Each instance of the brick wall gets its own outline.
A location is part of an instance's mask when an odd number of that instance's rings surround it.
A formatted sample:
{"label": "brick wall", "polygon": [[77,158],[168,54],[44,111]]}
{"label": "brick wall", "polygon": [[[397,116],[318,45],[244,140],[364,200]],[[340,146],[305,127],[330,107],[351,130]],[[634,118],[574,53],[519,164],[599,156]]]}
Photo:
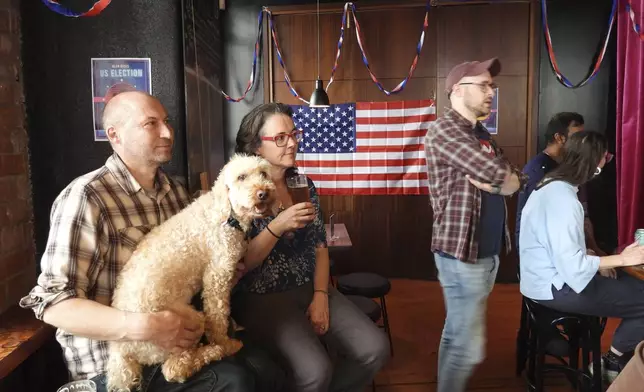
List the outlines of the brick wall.
{"label": "brick wall", "polygon": [[0,0],[0,313],[15,304],[34,285],[36,276],[36,265],[34,259],[34,252],[31,197],[31,189],[28,160],[28,138],[25,126],[24,103],[21,78],[19,0]]}

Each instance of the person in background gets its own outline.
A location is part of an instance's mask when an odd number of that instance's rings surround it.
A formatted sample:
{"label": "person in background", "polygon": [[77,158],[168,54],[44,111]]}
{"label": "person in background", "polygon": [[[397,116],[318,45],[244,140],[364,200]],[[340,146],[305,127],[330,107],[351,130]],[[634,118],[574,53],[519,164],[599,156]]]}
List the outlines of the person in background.
{"label": "person in background", "polygon": [[580,114],[571,112],[561,112],[554,115],[548,122],[545,134],[545,139],[547,144],[546,148],[531,159],[523,168],[523,173],[527,175],[527,182],[525,188],[518,193],[515,235],[516,243],[519,244],[520,223],[522,210],[530,195],[537,185],[547,173],[556,168],[563,155],[563,148],[568,137],[573,134],[584,129],[584,119]]}
{"label": "person in background", "polygon": [[[584,130],[584,119],[581,114],[573,112],[561,112],[554,115],[548,123],[545,135],[547,145],[545,149],[534,157],[524,166],[523,173],[529,176],[525,188],[518,193],[516,224],[515,233],[516,243],[519,244],[520,225],[522,210],[530,195],[537,185],[547,173],[556,168],[562,157],[565,143],[568,137],[576,132]],[[584,209],[584,225],[587,248],[591,250],[596,254],[602,256],[607,255],[598,245],[594,236],[594,228],[588,213],[586,186],[580,186],[578,195]],[[614,276],[614,270],[602,270],[603,275]],[[609,161],[613,155],[609,155]]]}
{"label": "person in background", "polygon": [[608,278],[597,273],[602,270],[644,264],[644,246],[631,244],[621,254],[601,257],[587,252],[584,234],[584,211],[577,195],[578,188],[600,174],[608,155],[605,137],[597,132],[580,131],[568,137],[560,164],[539,183],[525,205],[521,219],[520,252],[520,291],[525,296],[555,310],[601,317],[613,317],[622,319],[614,334],[610,350],[602,356],[602,370],[604,379],[610,382],[614,379],[633,355],[634,349],[644,338],[644,282],[618,270],[619,279]]}
{"label": "person in background", "polygon": [[485,128],[477,119],[490,113],[496,86],[492,80],[500,71],[501,66],[497,58],[481,62],[475,61],[458,64],[448,74],[445,86],[451,105],[440,118],[430,124],[425,141],[430,196],[434,219],[431,245],[445,302],[447,315],[440,342],[438,364],[438,392],[464,392],[475,366],[485,359],[485,315],[487,298],[493,287],[499,265],[499,256],[503,249],[510,250],[510,235],[507,225],[505,196],[513,194],[521,185],[521,173],[509,164]]}
{"label": "person in background", "polygon": [[[240,281],[233,297],[233,316],[246,330],[249,337],[281,359],[290,376],[288,382],[290,390],[318,392],[362,392],[389,359],[389,343],[385,334],[361,311],[350,301],[329,284],[329,258],[323,217],[316,189],[312,181],[308,179],[310,202],[294,203],[286,184],[286,178],[294,172],[298,144],[303,132],[295,128],[292,109],[287,104],[271,103],[257,106],[242,119],[236,140],[236,152],[260,155],[272,164],[271,176],[275,184],[279,211],[274,217],[255,220],[250,231],[250,240],[244,263],[248,272]],[[331,359],[327,347],[338,353],[335,363]]]}
{"label": "person in background", "polygon": [[[32,309],[38,319],[57,327],[56,338],[61,345],[70,375],[73,380],[93,379],[100,392],[106,392],[105,368],[108,358],[108,341],[127,340],[152,342],[167,349],[187,349],[202,338],[203,330],[199,322],[188,315],[167,310],[151,313],[134,313],[118,310],[110,306],[118,274],[143,236],[184,208],[190,201],[187,191],[159,167],[171,159],[175,132],[169,122],[167,111],[156,98],[141,92],[124,92],[115,96],[107,103],[103,115],[103,124],[114,152],[101,168],[73,180],[57,197],[52,207],[50,233],[41,263],[42,272],[35,287],[19,302],[22,307]],[[170,392],[255,391],[253,374],[244,364],[236,362],[233,356],[206,366],[183,384],[166,382],[158,366],[144,367],[142,390],[152,392]]]}

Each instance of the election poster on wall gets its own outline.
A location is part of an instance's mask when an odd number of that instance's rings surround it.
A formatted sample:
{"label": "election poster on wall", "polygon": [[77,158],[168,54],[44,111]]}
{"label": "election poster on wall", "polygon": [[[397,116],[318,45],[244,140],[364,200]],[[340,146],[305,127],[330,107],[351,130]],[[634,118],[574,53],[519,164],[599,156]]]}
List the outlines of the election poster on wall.
{"label": "election poster on wall", "polygon": [[95,141],[107,141],[107,135],[102,123],[102,115],[105,106],[110,99],[119,93],[127,91],[141,91],[152,94],[151,77],[151,62],[150,58],[91,58],[91,68],[93,108],[94,138]]}

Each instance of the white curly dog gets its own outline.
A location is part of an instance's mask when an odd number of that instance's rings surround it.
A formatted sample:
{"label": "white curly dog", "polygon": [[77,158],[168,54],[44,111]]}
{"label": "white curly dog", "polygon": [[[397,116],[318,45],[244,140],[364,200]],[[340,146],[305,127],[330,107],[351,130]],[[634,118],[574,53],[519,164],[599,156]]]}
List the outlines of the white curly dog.
{"label": "white curly dog", "polygon": [[[247,246],[246,234],[253,219],[267,215],[272,211],[275,189],[269,173],[270,164],[262,158],[252,156],[236,155],[223,168],[211,191],[201,196],[182,211],[154,229],[143,238],[119,275],[112,306],[130,312],[156,312],[173,308],[183,313],[189,312],[203,323],[208,345],[199,345],[180,353],[172,353],[150,342],[132,341],[111,343],[107,372],[108,391],[133,390],[140,385],[142,365],[162,364],[162,371],[167,381],[182,382],[209,363],[236,353],[242,346],[242,342],[228,337],[228,319],[230,312],[230,292],[237,264],[244,256]],[[190,304],[193,296],[202,290],[204,314],[197,312]],[[236,220],[240,225],[231,224]]]}

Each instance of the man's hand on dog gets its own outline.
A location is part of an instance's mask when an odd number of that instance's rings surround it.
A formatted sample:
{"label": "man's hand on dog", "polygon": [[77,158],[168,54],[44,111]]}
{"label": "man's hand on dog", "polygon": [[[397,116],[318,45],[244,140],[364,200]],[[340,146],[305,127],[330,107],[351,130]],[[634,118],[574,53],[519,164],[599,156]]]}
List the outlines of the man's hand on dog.
{"label": "man's hand on dog", "polygon": [[148,314],[146,326],[147,330],[147,340],[165,349],[176,353],[193,347],[198,343],[204,332],[204,325],[202,321],[194,317],[194,313],[183,312],[179,309],[172,309]]}
{"label": "man's hand on dog", "polygon": [[271,230],[275,231],[280,236],[287,232],[294,231],[304,227],[315,219],[316,215],[315,206],[309,202],[296,204],[286,209],[276,216],[274,220],[270,223],[271,227]]}
{"label": "man's hand on dog", "polygon": [[314,331],[318,335],[323,335],[328,332],[329,324],[329,313],[328,298],[326,294],[318,292],[315,292],[311,303],[308,308],[307,313]]}

